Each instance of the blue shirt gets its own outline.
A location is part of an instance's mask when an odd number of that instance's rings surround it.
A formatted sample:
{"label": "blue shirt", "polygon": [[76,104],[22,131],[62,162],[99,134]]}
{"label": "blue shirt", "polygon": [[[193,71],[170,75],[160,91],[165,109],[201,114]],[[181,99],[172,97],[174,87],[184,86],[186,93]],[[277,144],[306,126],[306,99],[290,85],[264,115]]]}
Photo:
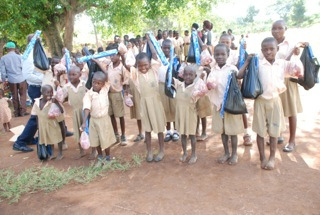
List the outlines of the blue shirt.
{"label": "blue shirt", "polygon": [[2,81],[6,81],[6,80],[10,83],[20,83],[24,81],[25,81],[25,79],[22,72],[22,57],[14,52],[15,51],[10,51],[10,52],[2,57],[0,61],[0,67],[1,77]]}

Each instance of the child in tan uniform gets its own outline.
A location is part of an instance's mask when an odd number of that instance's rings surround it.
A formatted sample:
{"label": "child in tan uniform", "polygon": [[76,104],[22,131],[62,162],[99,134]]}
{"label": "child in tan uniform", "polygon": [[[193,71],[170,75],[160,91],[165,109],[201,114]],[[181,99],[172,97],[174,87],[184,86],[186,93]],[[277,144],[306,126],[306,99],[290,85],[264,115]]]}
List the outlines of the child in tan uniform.
{"label": "child in tan uniform", "polygon": [[[83,108],[84,112],[83,123],[81,129],[83,132],[86,126],[86,121],[90,112],[89,133],[90,147],[95,147],[98,153],[98,160],[97,165],[99,166],[105,162],[110,160],[110,151],[111,145],[115,143],[116,139],[113,130],[110,117],[108,114],[109,102],[108,93],[110,86],[107,82],[107,75],[102,72],[95,72],[92,81],[92,87],[85,95],[83,99]],[[102,150],[104,150],[106,155],[105,159],[103,159]]]}
{"label": "child in tan uniform", "polygon": [[81,157],[85,156],[85,153],[80,144],[80,134],[81,136],[80,128],[83,123],[82,119],[83,99],[87,90],[85,86],[85,82],[82,80],[80,80],[81,76],[81,72],[79,67],[75,66],[71,66],[68,74],[69,82],[61,89],[57,91],[57,93],[56,98],[60,101],[58,102],[63,102],[66,97],[68,97],[68,101],[70,105],[72,108],[73,115],[72,116],[73,127],[74,133],[74,137],[79,146],[80,154],[76,158],[76,159],[80,159]]}
{"label": "child in tan uniform", "polygon": [[[290,135],[288,143],[283,149],[284,152],[292,152],[295,147],[295,139],[297,123],[297,114],[302,112],[302,105],[299,92],[297,83],[289,81],[289,78],[285,78],[285,83],[287,90],[280,95],[280,100],[281,98],[282,105],[284,112],[284,116],[289,118],[289,127]],[[277,40],[278,44],[278,51],[276,57],[280,59],[285,59],[293,50],[294,54],[289,60],[293,62],[301,63],[301,62],[298,56],[300,52],[299,47],[296,47],[297,44],[288,41],[285,36],[285,31],[287,30],[287,26],[283,20],[279,20],[274,22],[272,26],[272,33],[273,37]],[[281,135],[278,139],[278,143],[282,143],[284,141]]]}
{"label": "child in tan uniform", "polygon": [[[61,112],[60,116],[49,118],[49,113],[50,108],[53,104],[52,100],[53,96],[53,90],[52,86],[48,85],[44,85],[41,89],[41,97],[36,99],[32,109],[31,114],[37,116],[38,123],[39,137],[39,144],[50,145],[58,145],[58,155],[55,159],[60,161],[63,157],[62,152],[62,145],[65,140],[65,126],[63,122],[64,121],[64,117],[62,108],[58,102],[53,103],[58,106]],[[50,160],[54,158],[54,154],[52,149],[52,154]]]}
{"label": "child in tan uniform", "polygon": [[182,82],[177,79],[173,78],[173,83],[176,90],[176,113],[175,120],[177,129],[181,135],[181,140],[183,151],[183,155],[180,159],[181,162],[185,162],[187,158],[187,137],[191,138],[192,154],[188,164],[192,164],[197,161],[197,157],[195,152],[196,148],[196,136],[195,138],[197,123],[197,116],[196,103],[198,99],[202,96],[204,96],[207,90],[205,84],[202,79],[198,79],[199,82],[203,82],[203,85],[206,91],[199,89],[199,88],[195,81],[196,76],[196,72],[198,69],[198,65],[191,65],[184,68],[183,77],[184,81]]}
{"label": "child in tan uniform", "polygon": [[[131,78],[140,93],[141,99],[140,105],[141,109],[141,118],[143,127],[145,131],[146,144],[147,150],[147,155],[146,159],[149,163],[154,160],[157,162],[162,160],[164,156],[164,140],[163,131],[165,130],[166,120],[163,106],[160,99],[158,74],[159,68],[161,64],[158,60],[157,54],[149,39],[147,34],[147,41],[150,47],[152,54],[152,60],[149,59],[147,53],[141,53],[137,55],[136,60],[137,64],[137,68],[133,67],[125,66],[130,72]],[[152,131],[158,134],[159,147],[159,151],[158,155],[154,159],[151,147],[151,133]]]}
{"label": "child in tan uniform", "polygon": [[[222,164],[223,163],[228,162],[229,165],[234,165],[238,162],[237,150],[237,146],[238,140],[237,135],[243,133],[244,129],[242,119],[242,115],[236,115],[225,112],[223,119],[220,115],[220,108],[221,110],[224,95],[228,80],[228,76],[231,71],[239,72],[238,71],[237,67],[226,62],[229,55],[229,48],[224,44],[219,44],[214,48],[214,53],[215,63],[211,67],[211,71],[207,79],[207,86],[210,91],[208,94],[211,101],[213,105],[213,114],[212,118],[213,122],[212,125],[214,133],[221,134],[221,137],[224,148],[225,153],[222,157],[218,159],[218,162]],[[231,140],[232,152],[231,157],[229,150],[229,137]]]}
{"label": "child in tan uniform", "polygon": [[[293,51],[287,56],[286,60],[276,58],[278,48],[276,39],[269,37],[263,40],[261,46],[261,50],[264,57],[263,59],[259,59],[259,78],[261,82],[263,90],[263,94],[258,97],[254,102],[253,131],[257,133],[257,143],[259,150],[261,165],[262,169],[272,170],[275,166],[275,156],[277,140],[281,132],[285,130],[285,121],[281,101],[279,95],[287,89],[284,83],[285,76],[301,76],[301,69],[295,62],[285,61],[291,58]],[[268,134],[270,138],[270,156],[268,161],[266,158],[264,148],[264,137]],[[252,55],[249,55],[239,73],[238,78],[242,78],[245,70],[248,66]]]}

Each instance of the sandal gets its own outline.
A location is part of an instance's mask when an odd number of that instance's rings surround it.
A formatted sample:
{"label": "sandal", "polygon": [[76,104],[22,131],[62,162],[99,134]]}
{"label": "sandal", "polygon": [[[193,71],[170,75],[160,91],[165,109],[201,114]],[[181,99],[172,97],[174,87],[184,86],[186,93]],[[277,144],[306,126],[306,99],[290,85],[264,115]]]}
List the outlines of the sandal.
{"label": "sandal", "polygon": [[202,136],[197,137],[197,141],[203,141],[207,139],[208,137],[206,134],[204,135],[200,135]]}
{"label": "sandal", "polygon": [[244,142],[243,143],[244,146],[252,146],[252,144],[251,135],[247,134],[246,133],[243,137]]}
{"label": "sandal", "polygon": [[166,135],[164,139],[164,142],[169,142],[172,138],[171,133],[167,132],[169,133],[166,133]]}
{"label": "sandal", "polygon": [[176,131],[172,136],[172,140],[175,142],[179,140],[179,138],[180,138],[178,133]]}
{"label": "sandal", "polygon": [[137,137],[132,141],[137,142],[139,142],[144,139],[144,136],[142,134],[138,134]]}
{"label": "sandal", "polygon": [[295,144],[292,146],[289,145],[289,143],[283,148],[283,152],[293,152],[295,148]]}

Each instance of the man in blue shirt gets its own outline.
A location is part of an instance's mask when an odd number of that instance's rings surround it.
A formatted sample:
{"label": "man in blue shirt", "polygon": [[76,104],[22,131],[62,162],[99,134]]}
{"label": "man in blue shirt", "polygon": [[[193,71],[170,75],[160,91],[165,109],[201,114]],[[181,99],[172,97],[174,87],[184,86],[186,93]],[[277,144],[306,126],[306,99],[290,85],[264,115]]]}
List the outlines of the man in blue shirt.
{"label": "man in blue shirt", "polygon": [[14,113],[15,117],[29,115],[26,112],[26,101],[27,83],[23,75],[22,70],[22,60],[20,55],[16,54],[15,49],[16,51],[16,45],[12,42],[8,42],[5,47],[7,49],[8,53],[1,58],[0,65],[1,78],[5,85],[9,85],[10,90],[12,94],[12,98],[14,109]]}

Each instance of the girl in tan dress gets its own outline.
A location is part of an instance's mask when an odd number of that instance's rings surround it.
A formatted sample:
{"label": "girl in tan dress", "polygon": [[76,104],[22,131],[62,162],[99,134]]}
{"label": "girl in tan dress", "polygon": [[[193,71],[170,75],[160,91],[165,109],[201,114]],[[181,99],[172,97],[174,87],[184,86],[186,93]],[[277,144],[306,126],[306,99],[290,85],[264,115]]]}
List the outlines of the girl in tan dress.
{"label": "girl in tan dress", "polygon": [[[158,71],[161,64],[158,60],[157,54],[148,36],[147,37],[147,41],[150,47],[152,54],[152,59],[151,61],[146,53],[141,53],[137,55],[136,60],[137,64],[137,68],[133,67],[130,67],[125,64],[125,59],[122,53],[123,62],[129,72],[130,70],[132,80],[135,84],[140,94],[141,102],[140,100],[141,116],[142,124],[145,131],[146,144],[147,150],[147,155],[146,160],[149,162],[154,161],[153,160],[157,162],[162,160],[164,156],[164,137],[163,132],[165,129],[166,124],[166,120],[164,110],[160,98],[159,90]],[[152,131],[158,134],[159,147],[159,151],[158,155],[154,159],[151,147],[151,133]]]}
{"label": "girl in tan dress", "polygon": [[[65,130],[63,110],[58,102],[53,103],[52,99],[53,95],[53,90],[52,86],[48,85],[44,85],[41,89],[42,96],[40,98],[36,99],[31,112],[31,115],[36,115],[38,122],[39,140],[39,144],[49,145],[53,145],[58,144],[58,155],[55,160],[60,160],[63,158],[62,151],[62,145],[65,139]],[[55,104],[59,107],[61,114],[58,116],[49,118],[48,114],[50,109],[53,104]],[[50,158],[50,160],[54,158],[53,152]]]}
{"label": "girl in tan dress", "polygon": [[175,117],[176,127],[178,131],[181,135],[181,140],[183,151],[183,155],[180,159],[181,162],[185,162],[187,159],[187,137],[191,138],[192,154],[188,164],[192,164],[197,161],[197,157],[195,152],[196,148],[196,140],[197,114],[196,103],[198,99],[202,96],[204,96],[207,90],[205,84],[202,79],[198,79],[198,82],[202,82],[203,90],[199,89],[199,84],[194,82],[196,76],[196,72],[198,68],[196,65],[192,65],[184,67],[183,77],[184,81],[182,82],[174,78],[173,81],[176,91],[176,115]]}
{"label": "girl in tan dress", "polygon": [[8,98],[4,97],[4,93],[3,89],[0,89],[0,122],[3,126],[6,132],[9,132],[11,127],[10,122],[12,117],[10,107],[9,109],[8,103],[10,100]]}
{"label": "girl in tan dress", "polygon": [[80,144],[80,134],[81,136],[80,128],[83,122],[82,117],[83,99],[87,90],[86,89],[84,80],[80,80],[81,76],[81,72],[79,67],[75,66],[71,66],[69,73],[68,72],[69,81],[63,88],[57,91],[57,96],[55,97],[59,98],[59,102],[63,102],[66,97],[68,97],[68,101],[72,109],[73,114],[72,118],[74,134],[74,137],[79,146],[80,154],[80,155],[76,157],[76,159],[80,159],[80,158],[85,156],[85,153]]}

